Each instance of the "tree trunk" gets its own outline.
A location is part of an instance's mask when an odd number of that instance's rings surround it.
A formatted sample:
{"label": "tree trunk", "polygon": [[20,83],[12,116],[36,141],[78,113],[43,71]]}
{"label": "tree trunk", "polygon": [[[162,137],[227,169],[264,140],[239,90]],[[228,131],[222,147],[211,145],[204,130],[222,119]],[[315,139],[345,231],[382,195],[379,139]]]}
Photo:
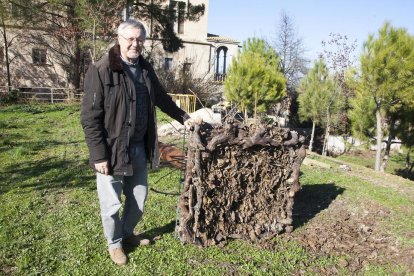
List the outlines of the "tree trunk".
{"label": "tree trunk", "polygon": [[312,152],[313,144],[314,137],[315,127],[315,123],[313,120],[312,125],[312,129],[310,141],[309,146],[309,151]]}
{"label": "tree trunk", "polygon": [[254,114],[254,118],[256,122],[257,119],[257,91],[256,89],[255,96],[255,101]]}
{"label": "tree trunk", "polygon": [[414,166],[414,162],[411,162],[410,158],[411,148],[410,146],[407,150],[407,153],[405,163],[406,176],[408,176],[409,177],[411,173]]}
{"label": "tree trunk", "polygon": [[75,42],[74,49],[74,55],[72,58],[71,71],[71,88],[77,90],[75,89],[79,89],[80,85],[80,74],[79,70],[80,66],[80,58],[81,54],[80,45],[80,40],[77,38],[76,37],[74,44]]}
{"label": "tree trunk", "polygon": [[396,120],[392,118],[389,125],[389,133],[383,158],[380,170],[383,172],[385,171],[390,154],[390,150],[392,142],[392,141],[394,138],[395,121]]}
{"label": "tree trunk", "polygon": [[328,110],[327,113],[327,123],[325,133],[323,148],[322,153],[323,156],[326,156],[327,152],[327,145],[329,137],[330,131],[330,114]]}
{"label": "tree trunk", "polygon": [[81,79],[80,74],[81,74],[80,70],[81,58],[80,39],[76,37],[75,37],[71,43],[73,43],[72,48],[73,49],[72,53],[73,53],[69,60],[70,60],[70,64],[68,64],[68,72],[67,70],[68,78],[69,93],[68,97],[71,101],[72,100],[74,99],[76,94],[80,87],[80,81]]}
{"label": "tree trunk", "polygon": [[378,101],[380,102],[376,102],[376,114],[377,142],[376,152],[375,163],[375,169],[376,171],[380,171],[381,167],[381,150],[383,134],[382,129],[382,120],[380,112],[381,104],[381,100]]}
{"label": "tree trunk", "polygon": [[7,83],[7,87],[9,94],[11,91],[11,83],[10,64],[8,51],[9,47],[7,37],[7,32],[4,20],[3,18],[2,20],[3,39],[4,43],[4,53],[6,61],[6,69]]}
{"label": "tree trunk", "polygon": [[[70,42],[71,44],[72,52],[69,60],[71,64],[68,64],[68,77],[69,77],[68,81],[70,90],[72,94],[76,92],[76,90],[80,88],[80,67],[81,45],[80,47],[81,39],[80,34],[76,33],[73,38]],[[74,4],[73,4],[68,7],[68,16],[72,19],[69,23],[72,28],[78,29],[78,23],[76,19],[77,17]]]}
{"label": "tree trunk", "polygon": [[93,50],[92,63],[95,63],[96,57],[96,21],[94,18],[93,23]]}

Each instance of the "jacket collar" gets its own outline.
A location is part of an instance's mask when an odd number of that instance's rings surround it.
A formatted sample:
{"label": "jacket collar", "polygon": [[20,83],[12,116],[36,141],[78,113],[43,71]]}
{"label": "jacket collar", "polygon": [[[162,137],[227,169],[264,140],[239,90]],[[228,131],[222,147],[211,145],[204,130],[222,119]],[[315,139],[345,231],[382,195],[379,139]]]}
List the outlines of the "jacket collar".
{"label": "jacket collar", "polygon": [[[120,46],[117,44],[116,43],[109,51],[109,68],[113,71],[121,72],[123,69],[121,57]],[[140,54],[139,59],[139,63],[142,69],[146,69],[147,71],[147,64],[142,56]]]}

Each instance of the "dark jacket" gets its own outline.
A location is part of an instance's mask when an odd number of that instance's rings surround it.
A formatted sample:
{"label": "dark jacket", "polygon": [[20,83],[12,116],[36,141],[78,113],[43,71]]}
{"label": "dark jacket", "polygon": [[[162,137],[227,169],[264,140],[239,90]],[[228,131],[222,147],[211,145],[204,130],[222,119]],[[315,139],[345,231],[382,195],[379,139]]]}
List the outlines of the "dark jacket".
{"label": "dark jacket", "polygon": [[[81,112],[81,121],[90,155],[90,163],[93,168],[95,163],[109,161],[111,175],[132,175],[132,166],[130,162],[129,153],[130,140],[134,132],[136,111],[136,95],[133,82],[124,71],[121,61],[119,45],[115,45],[101,60],[91,65],[86,73],[84,85],[84,94]],[[183,124],[183,121],[189,117],[184,111],[177,107],[161,85],[152,66],[140,55],[139,60],[144,80],[149,92],[149,108],[147,132],[144,138],[147,158],[150,162],[156,155],[157,137],[155,105],[161,108],[160,109],[171,117]]]}

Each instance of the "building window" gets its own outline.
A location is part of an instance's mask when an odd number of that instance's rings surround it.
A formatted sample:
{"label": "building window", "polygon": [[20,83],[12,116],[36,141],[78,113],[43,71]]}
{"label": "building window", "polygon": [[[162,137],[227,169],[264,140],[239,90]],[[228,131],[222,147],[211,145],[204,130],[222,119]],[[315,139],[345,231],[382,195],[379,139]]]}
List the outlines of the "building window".
{"label": "building window", "polygon": [[227,67],[227,54],[228,48],[224,46],[222,46],[218,48],[216,52],[216,61],[215,80],[218,81],[224,81],[226,77]]}
{"label": "building window", "polygon": [[176,30],[178,34],[184,34],[184,26],[186,7],[186,3],[183,1],[170,1],[169,8],[171,23],[174,24],[174,28],[175,28],[175,24],[177,24],[177,28]]}
{"label": "building window", "polygon": [[180,4],[186,4],[184,3],[179,3],[179,6],[177,19],[178,31],[177,29],[178,34],[184,34],[184,30],[185,12],[185,6]]}
{"label": "building window", "polygon": [[191,67],[191,63],[184,63],[183,66],[183,73],[186,74],[190,74]]}
{"label": "building window", "polygon": [[172,63],[173,59],[171,58],[165,58],[164,61],[164,69],[166,70],[170,70],[172,67]]}
{"label": "building window", "polygon": [[41,65],[45,65],[46,63],[46,56],[47,52],[46,49],[33,48],[32,51],[32,56],[33,64]]}

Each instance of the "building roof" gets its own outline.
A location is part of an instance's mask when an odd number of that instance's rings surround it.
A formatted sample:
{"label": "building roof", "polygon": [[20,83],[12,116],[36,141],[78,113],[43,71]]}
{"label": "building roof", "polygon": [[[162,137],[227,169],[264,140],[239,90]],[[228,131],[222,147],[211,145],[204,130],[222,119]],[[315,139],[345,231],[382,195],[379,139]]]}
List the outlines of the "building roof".
{"label": "building roof", "polygon": [[213,34],[208,33],[207,36],[207,41],[212,42],[221,43],[225,43],[238,44],[240,43],[236,40],[225,36],[221,36]]}

